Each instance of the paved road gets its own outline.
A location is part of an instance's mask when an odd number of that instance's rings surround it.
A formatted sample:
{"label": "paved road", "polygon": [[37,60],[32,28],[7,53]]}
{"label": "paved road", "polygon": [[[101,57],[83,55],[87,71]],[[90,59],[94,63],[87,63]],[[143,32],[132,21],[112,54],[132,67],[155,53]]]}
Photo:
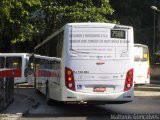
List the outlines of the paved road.
{"label": "paved road", "polygon": [[[131,118],[133,119],[134,118],[135,119],[142,115],[150,115],[155,118],[153,119],[156,120],[160,120],[160,115],[159,117],[160,111],[160,96],[153,96],[153,94],[151,98],[151,96],[135,96],[135,100],[133,102],[125,104],[113,105],[114,104],[104,105],[91,106],[83,105],[75,105],[55,106],[49,106],[42,102],[37,108],[34,108],[29,111],[24,117],[19,118],[19,120],[38,120],[42,119],[41,116],[43,119],[51,118],[57,120],[63,119],[66,120],[66,118],[81,120],[103,120],[117,118],[118,116],[116,115],[122,115],[119,117],[122,119],[121,117],[125,117],[127,116]],[[127,115],[126,116],[122,116],[125,115]]]}
{"label": "paved road", "polygon": [[113,114],[117,113],[118,114],[141,114],[152,114],[157,113],[155,114],[160,114],[160,95],[158,96],[135,96],[135,100],[133,102],[124,104],[118,104],[98,105],[68,105],[58,106],[60,105],[54,106],[49,106],[44,103],[40,103],[40,105],[36,108],[31,109],[28,113],[28,115],[35,115],[35,116],[39,115],[62,116],[73,116],[73,115],[77,116],[82,115],[100,115]]}
{"label": "paved road", "polygon": [[[23,88],[21,89],[16,89],[15,92],[15,101],[5,110],[0,114],[0,120],[52,120],[100,120],[115,119],[117,118],[121,120],[124,117],[135,119],[139,117],[154,117],[154,120],[160,120],[160,108],[160,92],[146,91],[135,91],[135,100],[132,102],[124,104],[120,104],[116,105],[115,104],[101,105],[94,105],[90,106],[86,105],[60,105],[54,106],[56,105],[49,106],[46,104],[44,95],[39,94],[35,94],[34,89],[32,88],[27,89]],[[142,116],[145,114],[146,116]],[[38,102],[39,104],[36,103]]]}

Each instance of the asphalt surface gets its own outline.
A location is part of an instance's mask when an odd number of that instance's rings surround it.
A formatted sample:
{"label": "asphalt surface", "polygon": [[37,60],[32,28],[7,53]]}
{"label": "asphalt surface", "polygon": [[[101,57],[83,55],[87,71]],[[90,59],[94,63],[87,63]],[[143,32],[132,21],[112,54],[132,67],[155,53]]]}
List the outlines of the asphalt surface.
{"label": "asphalt surface", "polygon": [[[26,115],[27,113],[35,107],[36,108],[39,104],[39,97],[41,97],[37,94],[34,94],[35,91],[33,87],[26,84],[21,84],[23,85],[17,86],[15,87],[15,91],[14,102],[12,103],[5,109],[0,113],[0,120],[6,120],[10,118],[10,119],[15,120],[19,117],[22,116]],[[150,96],[148,97],[160,96],[160,82],[157,80],[153,81],[153,79],[150,85],[144,85],[135,87],[135,96]],[[44,106],[42,105],[42,107],[46,107]],[[63,112],[62,110],[61,112]]]}
{"label": "asphalt surface", "polygon": [[22,116],[28,112],[31,108],[35,107],[38,103],[36,100],[38,97],[35,93],[35,95],[33,95],[34,91],[34,88],[15,88],[14,93],[15,91],[14,96],[14,100],[10,105],[9,104],[7,108],[2,111],[1,110],[0,116],[0,120],[8,120],[7,117],[10,116],[11,116],[11,119],[12,120],[12,118]]}

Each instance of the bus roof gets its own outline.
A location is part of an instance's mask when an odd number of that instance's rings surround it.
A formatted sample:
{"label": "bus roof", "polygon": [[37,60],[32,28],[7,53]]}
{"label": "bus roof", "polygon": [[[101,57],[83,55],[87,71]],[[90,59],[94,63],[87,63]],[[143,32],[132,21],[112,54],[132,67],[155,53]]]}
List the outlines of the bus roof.
{"label": "bus roof", "polygon": [[44,56],[36,54],[34,54],[35,59],[36,58],[39,58],[49,60],[56,60],[60,61],[61,59],[60,58],[52,57]]}
{"label": "bus roof", "polygon": [[127,27],[132,27],[130,26],[123,25],[111,23],[106,23],[92,22],[82,22],[80,23],[68,23],[64,26],[84,26],[88,25],[88,26],[92,25],[97,26],[95,25],[102,26],[107,26],[105,25],[113,27],[114,26],[125,27],[129,28]]}
{"label": "bus roof", "polygon": [[135,43],[134,46],[141,46],[149,48],[148,47],[148,46],[143,44]]}
{"label": "bus roof", "polygon": [[68,23],[66,24],[62,27],[56,31],[51,35],[48,37],[42,42],[36,46],[35,46],[34,50],[35,50],[44,44],[48,41],[53,37],[60,33],[61,32],[67,27],[72,26],[92,26],[90,25],[99,26],[106,26],[106,24],[109,28],[113,28],[113,26],[116,30],[116,28],[119,29],[130,29],[133,27],[131,26],[122,25],[111,23],[106,23],[92,22],[81,22],[79,23]]}
{"label": "bus roof", "polygon": [[0,53],[0,56],[29,56],[31,54],[27,53]]}

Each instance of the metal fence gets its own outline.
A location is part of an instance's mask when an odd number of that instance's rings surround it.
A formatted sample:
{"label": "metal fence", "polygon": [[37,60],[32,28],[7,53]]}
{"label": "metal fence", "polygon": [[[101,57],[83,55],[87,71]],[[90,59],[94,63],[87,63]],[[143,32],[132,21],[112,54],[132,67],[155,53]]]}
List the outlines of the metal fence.
{"label": "metal fence", "polygon": [[13,102],[14,98],[14,77],[0,77],[0,111],[4,109],[6,107],[12,102]]}

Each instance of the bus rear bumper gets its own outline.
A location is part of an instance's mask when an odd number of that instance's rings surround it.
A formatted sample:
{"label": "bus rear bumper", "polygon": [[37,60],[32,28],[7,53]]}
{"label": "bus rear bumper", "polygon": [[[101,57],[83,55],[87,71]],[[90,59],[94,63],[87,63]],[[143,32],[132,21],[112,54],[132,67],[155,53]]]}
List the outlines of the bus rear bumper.
{"label": "bus rear bumper", "polygon": [[112,93],[106,93],[108,94],[100,93],[88,93],[76,92],[68,90],[68,93],[70,94],[66,94],[64,98],[64,101],[67,102],[67,101],[69,102],[73,101],[78,102],[96,103],[119,103],[117,104],[121,103],[130,102],[134,100],[134,88],[132,88],[132,89],[126,92]]}

